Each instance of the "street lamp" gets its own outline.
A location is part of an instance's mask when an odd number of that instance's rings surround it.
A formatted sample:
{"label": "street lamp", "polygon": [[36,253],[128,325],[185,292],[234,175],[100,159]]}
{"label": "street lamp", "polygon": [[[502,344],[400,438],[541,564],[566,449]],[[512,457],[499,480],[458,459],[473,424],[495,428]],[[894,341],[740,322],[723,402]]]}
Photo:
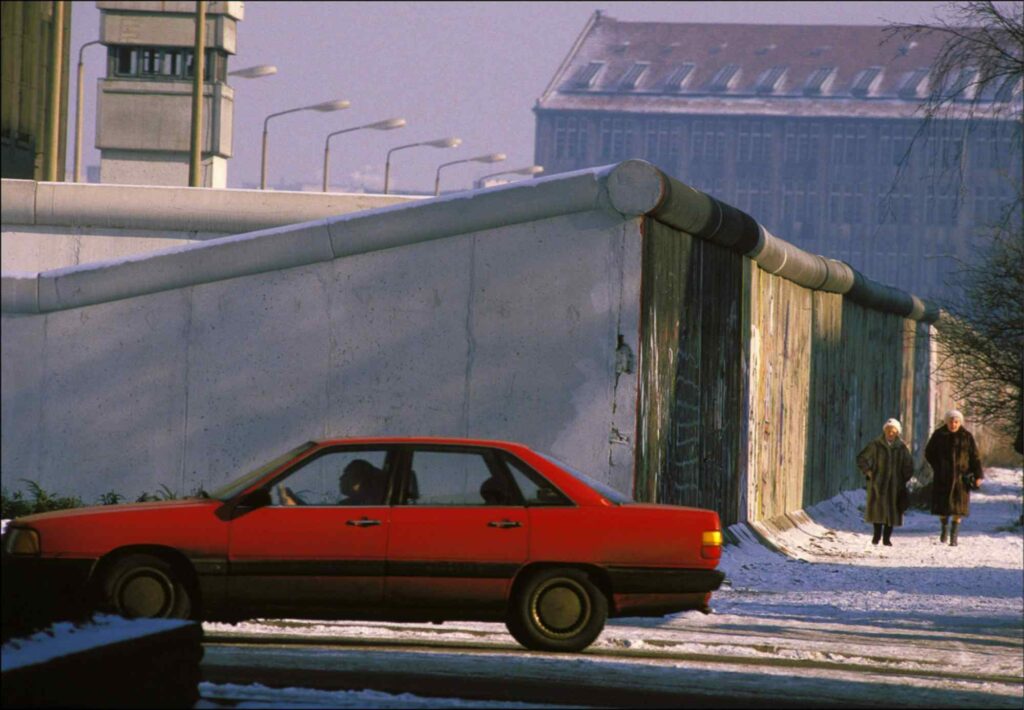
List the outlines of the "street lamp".
{"label": "street lamp", "polygon": [[75,142],[74,167],[74,182],[81,182],[81,166],[82,144],[83,120],[83,99],[84,95],[83,82],[84,71],[83,54],[84,49],[89,46],[102,43],[99,39],[85,43],[80,47],[77,71],[77,92],[76,115]]}
{"label": "street lamp", "polygon": [[385,170],[384,189],[384,194],[388,194],[389,186],[390,160],[392,152],[408,148],[420,146],[430,146],[440,148],[453,148],[459,146],[462,142],[460,138],[453,137],[438,139],[399,146],[391,149],[387,153]]}
{"label": "street lamp", "polygon": [[268,130],[268,123],[271,118],[300,111],[311,110],[322,112],[327,112],[345,109],[350,106],[350,102],[346,100],[335,100],[313,105],[295,108],[275,113],[270,115],[265,118],[262,137],[261,172],[261,184],[260,189],[266,189],[266,173]]}
{"label": "street lamp", "polygon": [[390,130],[400,128],[406,126],[406,120],[403,118],[391,118],[362,126],[341,130],[328,134],[325,141],[323,176],[323,191],[326,192],[328,188],[329,158],[329,151],[330,139],[334,136],[341,134],[365,129],[384,130]]}
{"label": "street lamp", "polygon": [[258,65],[229,72],[228,76],[237,76],[241,78],[260,78],[266,76],[272,75],[277,73],[277,67],[273,65]]}
{"label": "street lamp", "polygon": [[476,187],[483,187],[486,179],[502,175],[516,174],[523,175],[536,175],[544,172],[544,168],[539,165],[534,165],[523,168],[503,171],[482,176],[476,180]]}
{"label": "street lamp", "polygon": [[493,153],[466,159],[454,161],[442,164],[437,168],[435,180],[435,190],[434,195],[438,197],[440,186],[440,177],[441,169],[451,165],[470,162],[491,163],[500,162],[506,160],[506,154],[502,153]]}

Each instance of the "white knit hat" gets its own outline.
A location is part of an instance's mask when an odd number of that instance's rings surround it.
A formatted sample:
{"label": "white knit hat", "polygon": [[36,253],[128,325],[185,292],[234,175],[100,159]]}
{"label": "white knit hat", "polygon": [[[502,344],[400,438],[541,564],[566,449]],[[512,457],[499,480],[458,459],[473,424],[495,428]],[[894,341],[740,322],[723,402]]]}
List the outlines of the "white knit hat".
{"label": "white knit hat", "polygon": [[893,426],[896,430],[899,435],[902,431],[902,427],[899,421],[894,418],[889,418],[883,426],[883,430],[888,427]]}
{"label": "white knit hat", "polygon": [[944,414],[943,420],[947,423],[953,419],[958,419],[962,422],[964,418],[962,414],[959,410],[955,409],[951,409]]}

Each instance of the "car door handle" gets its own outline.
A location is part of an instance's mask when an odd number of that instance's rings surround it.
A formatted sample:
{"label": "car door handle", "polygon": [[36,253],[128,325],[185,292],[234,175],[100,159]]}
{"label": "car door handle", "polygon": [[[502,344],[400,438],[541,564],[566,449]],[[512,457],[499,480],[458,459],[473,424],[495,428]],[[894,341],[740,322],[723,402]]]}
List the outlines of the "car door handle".
{"label": "car door handle", "polygon": [[504,528],[510,528],[521,527],[521,523],[516,521],[502,520],[500,521],[490,521],[488,524],[489,527]]}
{"label": "car door handle", "polygon": [[380,520],[371,519],[365,518],[355,520],[351,520],[346,521],[346,525],[350,526],[363,527],[377,526],[381,524]]}

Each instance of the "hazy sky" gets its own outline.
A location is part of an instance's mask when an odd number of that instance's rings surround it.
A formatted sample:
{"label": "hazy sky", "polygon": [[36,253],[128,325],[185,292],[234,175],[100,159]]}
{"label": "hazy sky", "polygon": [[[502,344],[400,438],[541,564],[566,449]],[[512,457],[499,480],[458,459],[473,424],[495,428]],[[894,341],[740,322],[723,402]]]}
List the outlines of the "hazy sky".
{"label": "hazy sky", "polygon": [[[277,65],[277,75],[253,80],[228,77],[235,91],[234,152],[228,167],[228,187],[258,186],[262,122],[270,113],[338,98],[350,100],[352,108],[331,113],[299,112],[270,121],[268,184],[296,183],[320,185],[325,136],[330,132],[393,117],[404,117],[409,125],[393,131],[357,131],[331,140],[331,184],[377,191],[382,187],[386,151],[393,146],[451,136],[461,137],[463,144],[456,149],[414,148],[395,153],[392,159],[392,191],[432,191],[436,167],[444,162],[495,152],[507,153],[506,162],[492,165],[473,163],[451,166],[442,172],[442,190],[466,189],[477,176],[533,164],[535,119],[531,109],[595,9],[624,21],[787,23],[791,24],[880,24],[931,19],[944,3],[926,2],[248,2],[238,29],[238,54],[229,59],[229,71],[263,63]],[[98,45],[85,50],[85,117],[83,166],[99,165],[94,123],[97,83],[106,63]],[[99,37],[99,13],[94,2],[73,2],[72,73],[81,44]],[[70,117],[74,115],[75,89],[72,76]],[[71,167],[73,135],[69,136],[68,171]]]}

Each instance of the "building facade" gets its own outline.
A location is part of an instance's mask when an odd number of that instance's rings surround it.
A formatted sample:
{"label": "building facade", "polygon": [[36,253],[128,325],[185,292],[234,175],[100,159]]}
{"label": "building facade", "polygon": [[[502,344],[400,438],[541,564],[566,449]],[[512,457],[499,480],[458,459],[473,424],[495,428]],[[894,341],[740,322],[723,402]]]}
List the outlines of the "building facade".
{"label": "building facade", "polygon": [[[0,173],[5,178],[44,180],[49,179],[63,180],[67,143],[69,53],[72,6],[70,2],[29,2],[12,1],[0,3],[2,41],[0,45],[2,52],[2,91],[0,129]],[[48,167],[53,170],[54,175],[48,175]]]}
{"label": "building facade", "polygon": [[[189,179],[194,42],[196,2],[100,1],[96,3],[101,12],[101,40],[108,50],[106,76],[100,80],[97,122],[96,144],[101,153],[101,179],[103,183],[187,186]],[[227,180],[227,162],[232,153],[233,90],[227,83],[227,58],[236,52],[237,22],[243,19],[244,2],[208,2],[206,11],[202,143],[202,186],[224,188]]]}
{"label": "building facade", "polygon": [[[929,70],[943,42],[939,36],[887,40],[883,27],[652,23],[621,22],[596,12],[536,104],[536,160],[550,174],[636,158],[646,159],[671,174],[749,213],[772,232],[809,251],[844,260],[871,277],[922,295],[940,296],[950,274],[984,236],[985,227],[999,219],[1021,187],[1020,123],[1004,120],[942,120],[923,132],[919,108],[932,89]],[[991,104],[1021,101],[1019,79],[994,85],[984,96],[973,96],[977,73],[964,72],[948,89],[965,101],[976,98]]]}

